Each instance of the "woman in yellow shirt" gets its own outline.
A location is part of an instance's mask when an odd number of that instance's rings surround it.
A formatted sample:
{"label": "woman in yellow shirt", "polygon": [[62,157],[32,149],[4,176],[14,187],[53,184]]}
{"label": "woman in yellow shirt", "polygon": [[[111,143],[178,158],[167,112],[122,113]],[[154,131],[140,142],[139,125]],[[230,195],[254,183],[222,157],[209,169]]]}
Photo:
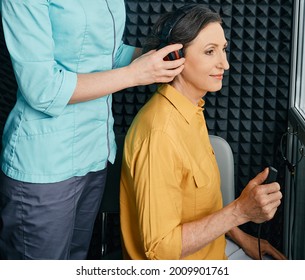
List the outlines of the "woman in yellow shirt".
{"label": "woman in yellow shirt", "polygon": [[[153,32],[154,36],[149,41],[149,50],[173,43],[182,43],[184,54],[176,52],[165,58],[171,60],[184,55],[185,59],[184,69],[171,83],[160,85],[157,91],[136,116],[126,136],[122,166],[120,203],[121,209],[121,227],[124,246],[124,255],[126,259],[226,259],[225,250],[225,233],[235,241],[253,258],[258,258],[256,239],[242,232],[237,226],[250,221],[260,223],[270,219],[274,216],[282,196],[278,183],[262,185],[268,174],[268,168],[249,182],[239,198],[223,208],[218,166],[209,139],[203,111],[204,102],[202,98],[208,92],[221,90],[224,71],[229,69],[226,53],[227,44],[219,15],[199,3],[185,6],[162,17],[155,26]],[[278,259],[285,257],[268,243],[264,242],[262,251]]]}

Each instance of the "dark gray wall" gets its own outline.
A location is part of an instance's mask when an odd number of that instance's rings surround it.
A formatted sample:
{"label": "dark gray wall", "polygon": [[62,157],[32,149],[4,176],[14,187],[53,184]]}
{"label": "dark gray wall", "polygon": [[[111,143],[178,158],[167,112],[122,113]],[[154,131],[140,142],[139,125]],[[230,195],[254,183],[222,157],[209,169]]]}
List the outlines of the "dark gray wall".
{"label": "dark gray wall", "polygon": [[[234,153],[236,178],[236,194],[239,195],[246,183],[266,166],[273,165],[279,170],[279,182],[284,185],[284,173],[285,169],[279,149],[280,140],[287,127],[287,112],[288,108],[290,63],[293,0],[284,1],[278,0],[241,0],[237,1],[221,0],[177,1],[173,0],[157,1],[130,1],[126,1],[128,15],[126,33],[126,42],[140,46],[152,25],[161,13],[177,8],[186,3],[204,3],[221,14],[224,22],[223,26],[229,43],[229,51],[228,56],[230,68],[224,80],[224,86],[220,92],[207,94],[205,115],[210,133],[224,137],[230,144]],[[115,129],[119,133],[125,133],[129,126],[134,116],[149,97],[155,86],[128,89],[114,96]],[[262,230],[264,236],[270,240],[274,245],[280,248],[282,240],[282,206],[274,220],[265,225]],[[244,226],[245,230],[255,234],[258,226],[250,224]]]}
{"label": "dark gray wall", "polygon": [[[279,145],[282,134],[286,131],[289,90],[289,80],[293,0],[241,0],[237,1],[221,0],[183,1],[179,0],[155,1],[138,1],[126,0],[127,15],[126,42],[135,45],[140,46],[149,31],[150,27],[162,13],[179,7],[185,3],[204,3],[220,13],[223,17],[224,27],[229,44],[229,50],[228,57],[231,67],[224,80],[224,85],[222,91],[215,93],[209,93],[206,97],[206,107],[205,114],[210,133],[224,137],[230,144],[234,153],[236,178],[236,194],[238,195],[248,180],[270,163],[280,170],[279,182],[284,184],[284,168],[279,151]],[[120,133],[125,133],[136,114],[154,90],[156,86],[146,86],[127,89],[114,95],[113,107],[115,120],[115,132]],[[0,36],[0,135],[2,133],[5,120],[15,101],[16,84],[1,31]],[[282,245],[282,206],[274,219],[263,226],[263,236],[269,239],[272,244],[281,249]],[[255,234],[257,229],[256,225],[250,223],[242,227],[249,232]]]}

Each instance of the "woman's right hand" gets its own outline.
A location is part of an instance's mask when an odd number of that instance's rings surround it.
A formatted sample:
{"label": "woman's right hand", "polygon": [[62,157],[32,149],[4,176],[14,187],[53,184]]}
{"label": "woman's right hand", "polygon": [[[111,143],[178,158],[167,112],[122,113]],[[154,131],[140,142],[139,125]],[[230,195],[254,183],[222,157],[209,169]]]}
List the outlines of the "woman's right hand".
{"label": "woman's right hand", "polygon": [[178,50],[182,48],[182,44],[172,44],[162,48],[158,50],[153,50],[149,52],[142,55],[136,59],[128,66],[133,79],[134,79],[134,84],[139,86],[142,85],[147,85],[155,83],[168,83],[172,81],[176,76],[182,72],[184,65],[185,58],[181,58],[176,60],[170,61],[165,61],[164,58],[170,53]]}
{"label": "woman's right hand", "polygon": [[256,177],[249,181],[249,182],[241,194],[236,200],[236,207],[241,219],[244,219],[243,223],[250,221],[257,223],[261,223],[269,220],[273,218],[281,202],[282,194],[280,191],[280,185],[276,182],[268,184],[264,184],[269,172],[267,167],[265,170],[259,173]]}

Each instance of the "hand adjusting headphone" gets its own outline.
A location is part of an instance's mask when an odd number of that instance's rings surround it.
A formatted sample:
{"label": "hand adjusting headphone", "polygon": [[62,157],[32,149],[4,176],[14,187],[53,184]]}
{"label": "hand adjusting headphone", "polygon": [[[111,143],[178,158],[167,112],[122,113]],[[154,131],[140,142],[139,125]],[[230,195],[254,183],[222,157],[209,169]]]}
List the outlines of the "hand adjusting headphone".
{"label": "hand adjusting headphone", "polygon": [[[188,11],[195,6],[194,4],[190,4],[177,9],[174,13],[169,19],[165,21],[160,37],[161,43],[158,49],[162,48],[168,45],[173,43],[172,40],[171,35],[172,31],[179,21],[185,16],[186,16],[187,12]],[[170,53],[163,59],[166,60],[175,60],[184,57],[183,49],[179,49],[179,50]]]}

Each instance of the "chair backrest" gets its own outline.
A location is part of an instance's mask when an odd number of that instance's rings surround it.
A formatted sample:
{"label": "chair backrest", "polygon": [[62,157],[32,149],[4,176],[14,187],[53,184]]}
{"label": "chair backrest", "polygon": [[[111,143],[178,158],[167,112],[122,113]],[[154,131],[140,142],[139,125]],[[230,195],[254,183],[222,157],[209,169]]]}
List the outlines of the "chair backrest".
{"label": "chair backrest", "polygon": [[221,187],[223,199],[223,204],[224,206],[231,202],[235,199],[235,188],[234,165],[234,159],[232,150],[229,144],[226,140],[221,137],[213,135],[209,135],[210,141],[215,153],[216,158],[220,172],[221,178]]}

